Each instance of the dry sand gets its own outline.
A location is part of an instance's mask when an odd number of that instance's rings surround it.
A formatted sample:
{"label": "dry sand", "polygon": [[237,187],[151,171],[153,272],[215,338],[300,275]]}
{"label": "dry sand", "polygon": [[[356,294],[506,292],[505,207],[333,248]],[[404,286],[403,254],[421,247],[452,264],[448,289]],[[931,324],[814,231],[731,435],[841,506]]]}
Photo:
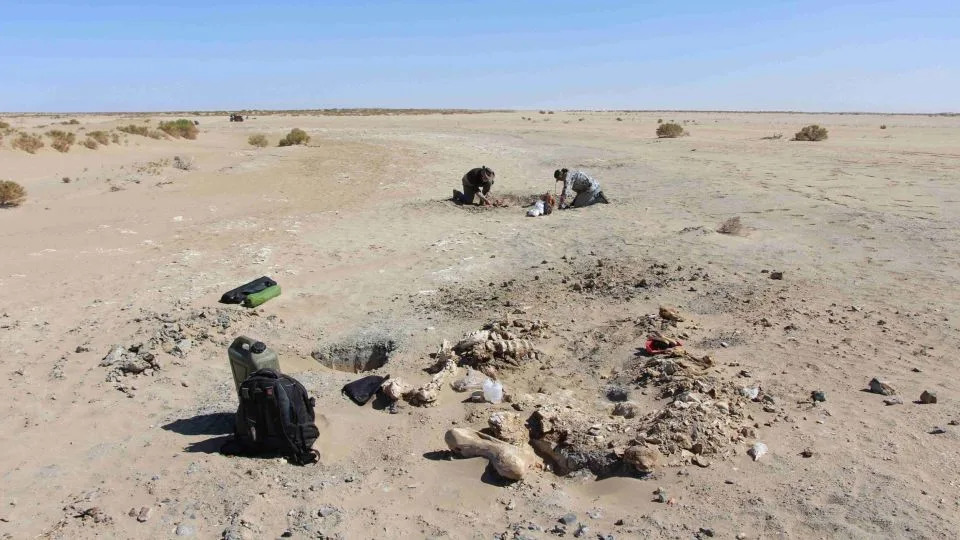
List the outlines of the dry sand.
{"label": "dry sand", "polygon": [[[224,117],[202,117],[197,141],[124,136],[125,143],[90,150],[76,145],[65,155],[46,147],[34,155],[0,146],[0,177],[23,183],[30,197],[20,208],[0,209],[0,346],[5,387],[0,445],[0,534],[7,538],[172,537],[178,534],[206,538],[334,537],[544,538],[566,513],[575,513],[586,538],[689,537],[708,527],[718,537],[948,538],[960,531],[960,431],[959,330],[960,312],[960,117],[707,113],[514,113],[338,117],[276,114],[231,124]],[[338,391],[356,375],[325,369],[310,357],[311,350],[359,335],[384,336],[400,344],[391,361],[377,372],[419,383],[436,347],[513,312],[551,324],[543,359],[501,376],[509,394],[571,399],[611,429],[622,429],[604,392],[616,381],[646,413],[670,403],[628,378],[649,322],[662,304],[676,306],[687,318],[673,331],[686,334],[687,350],[715,358],[711,374],[741,386],[759,386],[775,400],[744,409],[757,437],[732,441],[702,469],[680,455],[666,456],[652,476],[598,479],[583,471],[563,477],[543,469],[512,485],[490,475],[483,459],[448,459],[442,434],[453,425],[480,428],[493,410],[512,410],[511,406],[470,403],[447,387],[435,408],[401,407],[398,414],[350,403]],[[239,333],[261,338],[280,353],[283,368],[301,379],[318,401],[321,464],[299,468],[278,459],[226,458],[215,452],[231,430],[234,397],[224,346]],[[496,193],[525,197],[552,189],[555,167],[581,168],[599,179],[612,204],[527,219],[522,208],[472,209],[446,202],[465,170],[483,163],[497,171]],[[114,344],[132,345],[159,332],[192,341],[185,355],[160,354],[160,371],[110,382],[99,362]],[[263,274],[280,281],[284,294],[253,312],[216,303],[222,292]],[[245,142],[251,133],[266,133],[273,144],[294,126],[312,135],[309,146],[255,149]],[[77,115],[85,131],[164,118]],[[663,141],[653,137],[657,118],[688,122],[689,137]],[[819,143],[790,142],[789,135],[810,122],[829,127],[830,139]],[[874,376],[895,385],[904,403],[885,407],[882,396],[863,391]],[[39,132],[67,117],[3,117],[16,128]],[[717,224],[740,215],[747,230],[743,236],[718,235]],[[769,453],[754,463],[746,453],[754,439],[768,444]],[[170,167],[174,155],[194,159],[191,172]],[[924,389],[938,393],[937,405],[914,404]],[[656,488],[664,488],[673,504],[654,502]],[[143,506],[151,510],[145,522],[127,514]],[[810,404],[811,390],[826,391],[826,402]],[[784,280],[768,279],[770,269],[784,272]]]}

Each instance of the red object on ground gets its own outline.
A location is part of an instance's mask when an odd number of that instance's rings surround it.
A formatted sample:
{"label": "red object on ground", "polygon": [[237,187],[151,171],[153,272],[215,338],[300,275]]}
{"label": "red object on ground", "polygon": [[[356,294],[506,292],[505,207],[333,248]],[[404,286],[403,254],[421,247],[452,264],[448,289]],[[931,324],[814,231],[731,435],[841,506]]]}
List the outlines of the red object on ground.
{"label": "red object on ground", "polygon": [[[657,347],[657,341],[651,339],[646,340],[645,349],[649,354],[654,355],[664,353],[675,347]],[[678,341],[678,345],[676,346],[681,346],[683,343]]]}

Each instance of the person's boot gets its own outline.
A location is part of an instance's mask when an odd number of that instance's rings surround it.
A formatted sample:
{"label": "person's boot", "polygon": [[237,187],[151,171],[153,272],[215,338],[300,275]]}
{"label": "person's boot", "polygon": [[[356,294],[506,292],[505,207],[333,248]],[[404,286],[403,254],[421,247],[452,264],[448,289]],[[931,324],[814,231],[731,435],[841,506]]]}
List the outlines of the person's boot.
{"label": "person's boot", "polygon": [[609,200],[607,199],[602,191],[599,191],[597,195],[599,201],[605,204],[609,204]]}

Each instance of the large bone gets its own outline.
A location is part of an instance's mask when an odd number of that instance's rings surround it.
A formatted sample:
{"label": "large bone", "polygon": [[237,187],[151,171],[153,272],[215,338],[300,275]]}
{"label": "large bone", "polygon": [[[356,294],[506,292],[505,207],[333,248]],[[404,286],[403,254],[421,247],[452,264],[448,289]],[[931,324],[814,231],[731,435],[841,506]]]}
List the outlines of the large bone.
{"label": "large bone", "polygon": [[447,341],[444,341],[437,353],[436,357],[440,359],[435,367],[439,370],[433,375],[431,381],[411,390],[403,391],[403,398],[413,405],[422,406],[431,406],[435,404],[439,396],[440,389],[444,385],[444,381],[455,372],[456,368],[455,356],[450,349]]}
{"label": "large bone", "polygon": [[513,480],[520,480],[536,461],[535,454],[526,447],[522,448],[499,440],[480,432],[471,429],[461,428],[452,428],[445,435],[445,441],[451,451],[463,457],[485,457],[502,477]]}

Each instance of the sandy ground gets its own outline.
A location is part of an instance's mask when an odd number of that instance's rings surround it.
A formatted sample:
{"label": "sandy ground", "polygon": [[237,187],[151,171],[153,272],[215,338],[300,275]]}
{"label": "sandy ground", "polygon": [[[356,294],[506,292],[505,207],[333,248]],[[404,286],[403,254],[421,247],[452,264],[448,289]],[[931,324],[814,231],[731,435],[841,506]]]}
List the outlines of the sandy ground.
{"label": "sandy ground", "polygon": [[[960,356],[960,235],[960,117],[789,114],[516,112],[512,113],[348,117],[272,115],[237,123],[202,116],[198,140],[156,140],[129,134],[121,144],[59,153],[47,147],[32,155],[0,145],[0,177],[21,182],[30,194],[25,205],[0,210],[0,362],[6,385],[0,441],[0,534],[7,538],[51,537],[346,538],[544,538],[578,533],[583,538],[704,537],[735,538],[952,538],[960,528]],[[740,386],[760,386],[771,400],[743,405],[753,436],[732,439],[701,468],[687,454],[665,455],[653,474],[597,478],[585,470],[562,476],[544,468],[513,484],[494,477],[483,459],[449,459],[442,436],[452,425],[482,428],[493,410],[532,412],[519,396],[570,400],[612,435],[626,429],[606,393],[618,383],[645,412],[669,406],[671,401],[632,377],[640,347],[660,305],[676,306],[687,319],[669,330],[684,337],[688,351],[715,359],[710,375]],[[359,408],[338,391],[357,375],[326,369],[311,358],[312,350],[360,335],[396,340],[399,349],[379,372],[420,384],[437,346],[507,316],[543,320],[551,329],[538,344],[544,357],[500,376],[515,405],[474,403],[445,387],[436,407]],[[284,370],[300,378],[318,401],[321,463],[300,468],[279,460],[219,456],[236,408],[225,345],[240,333],[258,337],[279,352]],[[527,219],[522,208],[460,208],[447,201],[466,169],[484,164],[497,171],[496,193],[526,197],[552,189],[555,167],[581,168],[599,179],[612,204]],[[189,340],[189,351],[159,354],[160,370],[111,382],[100,362],[114,344],[131,346],[161,332]],[[262,274],[280,281],[284,294],[254,311],[216,304],[223,292]],[[245,142],[251,133],[265,133],[273,143],[294,126],[311,134],[309,146],[255,149]],[[148,117],[79,116],[71,130],[109,129]],[[790,142],[789,135],[810,122],[829,127],[830,139],[819,143]],[[863,391],[874,376],[894,384],[904,403],[887,407],[882,396]],[[657,118],[686,122],[689,137],[661,141],[654,137]],[[4,117],[14,128],[41,133],[61,117]],[[719,222],[740,215],[744,235],[717,234]],[[767,444],[770,452],[755,463],[746,453],[755,440]],[[171,167],[174,155],[194,159],[194,171]],[[923,390],[937,392],[938,404],[915,404]],[[812,390],[825,391],[826,402],[811,403]],[[655,501],[658,486],[668,493],[670,504]],[[145,522],[127,514],[148,507]],[[578,522],[555,528],[569,512]]]}

